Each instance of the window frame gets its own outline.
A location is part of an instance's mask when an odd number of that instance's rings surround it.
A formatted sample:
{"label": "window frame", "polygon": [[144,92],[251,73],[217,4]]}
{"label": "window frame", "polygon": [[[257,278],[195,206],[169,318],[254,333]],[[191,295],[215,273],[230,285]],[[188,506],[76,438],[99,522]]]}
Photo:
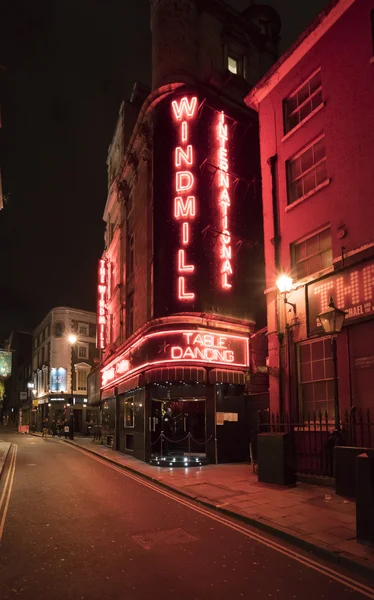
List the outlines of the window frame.
{"label": "window frame", "polygon": [[[132,292],[127,296],[126,307],[126,336],[127,338],[131,336],[134,331],[134,292]],[[131,301],[131,311],[130,308],[130,299]],[[130,325],[130,321],[131,323],[131,328]],[[131,314],[131,319],[130,317]]]}
{"label": "window frame", "polygon": [[[320,140],[325,139],[325,134],[323,132],[315,138],[295,154],[286,160],[287,201],[287,207],[291,206],[297,202],[299,202],[313,194],[319,189],[329,182],[328,176],[314,187],[297,198],[291,200],[291,193],[292,187],[296,181],[302,181],[304,177],[315,171],[320,164],[327,163],[326,144],[324,147],[325,152],[323,158],[316,162],[313,162],[312,166],[308,168],[294,179],[292,179],[291,173],[292,165],[307,152],[316,145]],[[314,161],[314,154],[313,159]]]}
{"label": "window frame", "polygon": [[324,104],[321,92],[321,102],[309,111],[308,114],[303,117],[303,119],[299,119],[298,123],[292,127],[288,127],[290,117],[300,112],[301,109],[317,95],[321,91],[322,93],[322,77],[320,77],[320,84],[318,88],[311,93],[309,88],[309,94],[307,98],[300,103],[294,110],[287,114],[287,106],[291,99],[295,97],[305,85],[309,83],[318,73],[321,73],[321,67],[319,67],[308,77],[291,93],[283,100],[283,130],[285,137],[306,121],[314,112],[319,110]]}
{"label": "window frame", "polygon": [[[327,387],[327,382],[334,382],[333,371],[330,377],[326,377],[326,365],[329,358],[331,361],[330,366],[333,366],[332,354],[326,357],[325,350],[325,343],[331,344],[330,336],[321,336],[313,339],[305,340],[297,344],[297,355],[298,375],[297,379],[298,383],[298,404],[300,417],[300,421],[309,421],[309,415],[312,422],[314,418],[314,411],[316,414],[316,418],[318,421],[319,413],[315,407],[316,401],[313,396],[313,403],[314,407],[313,411],[304,411],[304,402],[302,387],[307,385],[325,382]],[[324,367],[325,377],[321,379],[313,379],[302,381],[302,364],[308,364],[301,362],[301,347],[310,345],[311,359],[311,369],[313,369],[312,365],[318,361],[312,361],[312,348],[313,344],[319,343],[323,343],[324,354],[322,359],[324,362]],[[333,397],[324,401],[327,403],[328,422],[333,423],[335,418],[334,401]],[[324,419],[326,413],[321,411],[323,419]],[[329,412],[329,408],[331,409],[331,413]]]}
{"label": "window frame", "polygon": [[[89,344],[84,342],[78,342],[77,345],[77,358],[80,359],[84,359],[88,360],[89,358]],[[85,356],[81,356],[80,354],[80,350],[84,348],[85,350]]]}
{"label": "window frame", "polygon": [[[295,241],[291,245],[291,259],[292,271],[294,275],[295,280],[300,281],[315,274],[328,268],[322,266],[315,271],[306,274],[301,277],[298,276],[297,265],[306,261],[314,257],[319,256],[324,252],[331,248],[332,252],[332,242],[331,225],[327,225],[322,227]],[[302,259],[297,261],[296,258],[296,247],[321,234],[326,232],[330,230],[330,243],[331,245],[327,248],[314,253],[306,256]],[[320,246],[320,240],[318,240],[319,244]]]}
{"label": "window frame", "polygon": [[[88,323],[78,322],[78,335],[80,335],[84,337],[89,337],[89,325]],[[84,333],[80,331],[81,327],[83,327],[85,332],[86,333]]]}

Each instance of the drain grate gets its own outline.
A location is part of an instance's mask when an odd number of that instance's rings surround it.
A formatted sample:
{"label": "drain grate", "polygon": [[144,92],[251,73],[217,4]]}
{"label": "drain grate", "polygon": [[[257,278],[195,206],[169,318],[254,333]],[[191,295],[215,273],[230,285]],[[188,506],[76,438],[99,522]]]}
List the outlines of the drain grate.
{"label": "drain grate", "polygon": [[173,529],[163,530],[147,532],[134,535],[131,536],[133,540],[145,549],[149,550],[154,547],[166,545],[170,545],[183,544],[188,542],[197,541],[197,537],[186,531],[182,528],[175,528]]}

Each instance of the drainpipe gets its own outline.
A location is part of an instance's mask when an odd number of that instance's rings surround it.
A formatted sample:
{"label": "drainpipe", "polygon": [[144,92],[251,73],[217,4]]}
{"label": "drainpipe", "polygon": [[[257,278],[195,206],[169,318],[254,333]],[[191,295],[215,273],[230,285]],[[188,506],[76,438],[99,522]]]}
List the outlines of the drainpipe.
{"label": "drainpipe", "polygon": [[[267,161],[270,168],[271,182],[272,209],[273,227],[273,235],[272,242],[274,250],[274,262],[276,273],[280,272],[280,255],[279,246],[280,242],[279,223],[277,184],[276,169],[277,159],[277,155],[272,155]],[[282,414],[284,407],[284,395],[283,382],[284,376],[283,369],[284,365],[283,356],[283,349],[284,333],[280,331],[281,320],[280,319],[278,297],[276,298],[276,327],[278,340],[279,362],[279,376],[278,380],[279,403],[279,413]]]}

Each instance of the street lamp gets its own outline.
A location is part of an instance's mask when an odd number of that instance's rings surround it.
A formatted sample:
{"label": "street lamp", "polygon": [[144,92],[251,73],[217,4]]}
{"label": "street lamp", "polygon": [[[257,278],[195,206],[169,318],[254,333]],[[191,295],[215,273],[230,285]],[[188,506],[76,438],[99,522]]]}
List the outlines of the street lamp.
{"label": "street lamp", "polygon": [[292,278],[285,274],[283,274],[278,277],[276,284],[279,291],[283,297],[285,306],[287,304],[291,306],[295,315],[296,315],[296,304],[292,303],[287,300],[287,294],[291,291],[292,287],[292,282],[293,284]]}
{"label": "street lamp", "polygon": [[334,378],[334,402],[335,424],[335,429],[340,432],[340,416],[339,403],[338,386],[337,363],[337,334],[341,331],[346,314],[346,312],[334,306],[333,297],[330,297],[330,301],[327,310],[319,314],[317,317],[326,334],[331,335],[333,368]]}
{"label": "street lamp", "polygon": [[70,344],[75,344],[77,341],[77,336],[75,334],[71,334],[68,336],[68,340]]}

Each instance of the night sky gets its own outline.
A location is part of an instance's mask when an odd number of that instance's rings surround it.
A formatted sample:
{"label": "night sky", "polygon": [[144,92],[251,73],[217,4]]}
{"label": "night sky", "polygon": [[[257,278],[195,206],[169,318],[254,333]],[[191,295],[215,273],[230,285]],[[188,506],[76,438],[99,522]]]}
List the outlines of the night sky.
{"label": "night sky", "polygon": [[[8,201],[0,216],[1,277],[0,282],[0,341],[14,328],[34,328],[52,306],[66,305],[95,311],[95,292],[97,261],[103,249],[103,214],[107,189],[106,157],[122,99],[129,96],[134,80],[150,84],[151,64],[151,46],[148,0],[2,0],[0,11],[0,62],[7,70],[1,69],[1,100],[3,128],[0,132],[3,191]],[[281,52],[287,48],[326,4],[326,0],[269,0],[270,4],[279,12],[282,22]],[[248,0],[231,0],[230,4],[241,10],[250,4]]]}

